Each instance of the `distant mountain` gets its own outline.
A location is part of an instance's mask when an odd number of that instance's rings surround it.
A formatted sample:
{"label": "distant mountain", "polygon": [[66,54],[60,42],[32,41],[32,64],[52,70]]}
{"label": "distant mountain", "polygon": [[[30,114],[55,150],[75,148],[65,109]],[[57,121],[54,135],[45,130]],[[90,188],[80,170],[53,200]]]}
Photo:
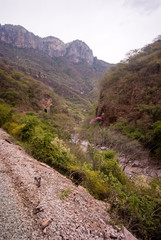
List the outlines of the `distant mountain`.
{"label": "distant mountain", "polygon": [[10,25],[6,24],[8,25],[0,25],[0,40],[7,43],[20,48],[31,48],[40,50],[52,57],[57,57],[64,56],[72,62],[77,63],[84,61],[91,65],[93,64],[94,58],[92,50],[87,46],[87,44],[82,41],[78,40],[76,40],[66,44],[58,38],[50,36],[45,38],[41,38],[28,31],[24,28],[20,26],[16,26]]}
{"label": "distant mountain", "polygon": [[161,35],[158,35],[154,40],[154,42],[157,41],[161,41]]}
{"label": "distant mountain", "polygon": [[91,49],[84,42],[77,40],[66,44],[58,38],[52,37],[41,38],[28,31],[24,28],[20,26],[8,25],[0,25],[0,59],[6,63],[14,67],[52,87],[54,91],[65,98],[70,101],[88,106],[90,102],[96,99],[97,93],[94,89],[98,87],[98,81],[112,65],[94,57]]}

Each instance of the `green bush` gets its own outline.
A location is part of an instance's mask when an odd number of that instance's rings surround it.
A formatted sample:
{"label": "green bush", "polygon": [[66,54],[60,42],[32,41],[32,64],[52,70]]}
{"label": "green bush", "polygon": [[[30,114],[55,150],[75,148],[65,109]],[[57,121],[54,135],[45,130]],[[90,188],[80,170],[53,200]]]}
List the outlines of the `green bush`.
{"label": "green bush", "polygon": [[31,146],[30,146],[33,156],[36,158],[40,161],[44,162],[57,169],[66,174],[69,173],[72,168],[77,165],[77,160],[75,156],[71,154],[69,149],[65,147],[65,146],[62,141],[57,138],[54,139],[50,134],[46,134],[43,136],[34,136],[31,143]]}
{"label": "green bush", "polygon": [[12,116],[12,111],[10,106],[6,104],[0,104],[0,127],[2,127],[2,125],[6,123],[6,122],[11,120]]}
{"label": "green bush", "polygon": [[113,194],[111,190],[111,195],[109,199],[110,203],[111,203],[111,207],[110,211],[114,219],[120,216],[119,221],[128,226],[128,229],[133,232],[141,239],[146,239],[144,240],[152,239],[159,240],[161,236],[160,222],[161,220],[161,182],[158,180],[154,180],[139,187],[135,182],[136,181],[132,182],[128,180],[126,184],[119,188],[114,184]]}
{"label": "green bush", "polygon": [[111,159],[113,159],[115,156],[115,151],[111,150],[109,150],[104,152],[103,151],[103,155],[106,160]]}
{"label": "green bush", "polygon": [[72,153],[71,155],[70,149],[66,147],[65,143],[57,137],[56,138],[55,129],[51,126],[46,121],[38,119],[37,117],[32,114],[25,114],[23,115],[14,115],[12,122],[5,123],[5,129],[11,134],[19,140],[23,142],[28,149],[33,155],[36,158],[40,161],[45,162],[50,165],[64,172],[67,171],[69,172],[73,167],[77,165],[77,159]]}
{"label": "green bush", "polygon": [[125,184],[126,182],[126,178],[124,174],[122,172],[120,167],[118,163],[119,162],[113,159],[110,159],[108,160],[102,164],[100,169],[102,173],[103,172],[105,175],[110,176],[108,175],[112,174],[112,176],[118,180],[121,184]]}
{"label": "green bush", "polygon": [[89,191],[95,198],[99,199],[104,200],[108,198],[110,192],[108,186],[106,179],[106,177],[100,171],[86,170],[87,180],[84,184]]}
{"label": "green bush", "polygon": [[6,102],[7,102],[13,106],[15,106],[15,104],[21,100],[21,97],[19,93],[15,91],[7,91],[2,95]]}

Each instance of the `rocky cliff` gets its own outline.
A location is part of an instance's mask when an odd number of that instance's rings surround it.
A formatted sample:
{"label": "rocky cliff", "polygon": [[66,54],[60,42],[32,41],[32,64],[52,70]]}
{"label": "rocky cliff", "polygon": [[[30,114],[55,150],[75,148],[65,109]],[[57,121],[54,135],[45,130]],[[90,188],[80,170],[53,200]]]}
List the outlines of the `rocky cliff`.
{"label": "rocky cliff", "polygon": [[92,65],[94,59],[92,50],[87,46],[87,44],[82,41],[78,40],[65,44],[64,42],[57,38],[51,36],[44,38],[39,37],[28,31],[24,28],[21,26],[16,26],[7,24],[5,25],[0,25],[0,40],[6,43],[11,44],[19,48],[31,48],[40,50],[48,54],[49,56],[54,57],[66,56],[71,62],[78,63],[84,61],[91,65]]}

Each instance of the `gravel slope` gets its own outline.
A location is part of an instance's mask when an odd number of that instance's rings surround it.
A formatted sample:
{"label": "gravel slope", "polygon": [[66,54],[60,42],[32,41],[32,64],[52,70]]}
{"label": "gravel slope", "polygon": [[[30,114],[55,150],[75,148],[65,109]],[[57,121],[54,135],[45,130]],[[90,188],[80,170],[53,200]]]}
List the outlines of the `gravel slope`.
{"label": "gravel slope", "polygon": [[28,155],[25,152],[22,148],[12,143],[8,134],[1,129],[0,130],[0,214],[0,240],[15,240],[39,239],[46,240],[86,240],[125,239],[121,231],[116,231],[109,223],[110,219],[107,212],[108,204],[94,199],[82,186],[76,187],[71,181],[48,166],[39,162]]}

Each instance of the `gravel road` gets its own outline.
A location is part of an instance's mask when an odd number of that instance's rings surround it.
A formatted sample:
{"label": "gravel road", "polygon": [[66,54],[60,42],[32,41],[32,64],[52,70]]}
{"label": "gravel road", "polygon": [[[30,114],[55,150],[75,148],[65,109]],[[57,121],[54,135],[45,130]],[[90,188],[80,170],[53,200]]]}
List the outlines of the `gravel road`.
{"label": "gravel road", "polygon": [[38,236],[42,236],[40,230],[36,229],[34,229],[35,224],[33,218],[29,215],[28,210],[28,208],[25,208],[22,202],[22,200],[15,189],[15,187],[13,184],[9,175],[9,171],[3,163],[3,159],[1,159],[0,164],[0,216],[0,239],[11,240],[38,239],[42,239]]}
{"label": "gravel road", "polygon": [[26,240],[28,239],[37,240],[105,240],[116,239],[121,240],[125,239],[120,229],[116,231],[110,224],[110,218],[107,212],[108,204],[95,199],[81,186],[77,187],[68,179],[60,174],[58,172],[46,165],[37,161],[27,154],[25,152],[21,147],[12,143],[8,134],[1,129],[0,130],[0,213],[0,240]]}

